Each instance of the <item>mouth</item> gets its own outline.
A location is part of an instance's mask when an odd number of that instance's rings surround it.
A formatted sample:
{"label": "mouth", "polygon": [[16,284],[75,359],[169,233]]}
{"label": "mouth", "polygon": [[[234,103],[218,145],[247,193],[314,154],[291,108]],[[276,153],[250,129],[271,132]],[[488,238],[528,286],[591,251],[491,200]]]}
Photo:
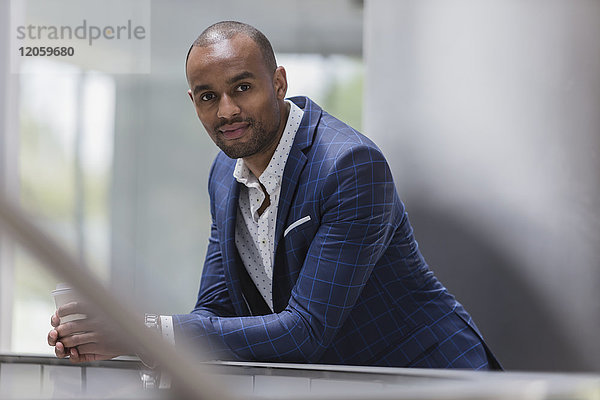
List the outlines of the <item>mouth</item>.
{"label": "mouth", "polygon": [[225,139],[230,140],[238,139],[244,135],[249,127],[249,123],[245,122],[236,123],[224,125],[217,130],[223,135]]}

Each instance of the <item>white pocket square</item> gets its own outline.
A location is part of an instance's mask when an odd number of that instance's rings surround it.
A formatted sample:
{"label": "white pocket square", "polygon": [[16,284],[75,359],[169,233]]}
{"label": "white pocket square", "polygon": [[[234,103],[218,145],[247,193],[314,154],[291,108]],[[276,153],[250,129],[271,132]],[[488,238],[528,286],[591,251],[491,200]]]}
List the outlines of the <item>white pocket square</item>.
{"label": "white pocket square", "polygon": [[310,214],[296,221],[287,227],[284,232],[284,237],[293,229],[311,220]]}

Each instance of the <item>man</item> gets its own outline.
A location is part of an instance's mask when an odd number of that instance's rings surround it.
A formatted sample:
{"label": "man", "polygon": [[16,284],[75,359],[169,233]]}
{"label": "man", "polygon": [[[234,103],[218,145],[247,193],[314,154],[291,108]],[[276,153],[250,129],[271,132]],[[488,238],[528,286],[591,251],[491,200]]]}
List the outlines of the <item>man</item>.
{"label": "man", "polygon": [[[500,368],[468,314],[432,274],[419,251],[404,207],[399,199],[388,165],[380,150],[371,141],[324,111],[307,97],[286,98],[287,80],[285,68],[277,67],[271,46],[264,35],[249,25],[228,21],[209,26],[191,46],[186,63],[189,95],[208,134],[222,151],[215,159],[209,177],[212,223],[209,243],[196,308],[189,314],[161,318],[163,333],[175,340],[186,338],[207,344],[213,358],[248,360],[413,367],[489,369]],[[85,320],[59,325],[59,317],[79,310],[74,303],[55,314],[48,340],[60,358],[70,354],[73,361],[110,358],[124,351],[117,343],[108,344],[101,324]]]}

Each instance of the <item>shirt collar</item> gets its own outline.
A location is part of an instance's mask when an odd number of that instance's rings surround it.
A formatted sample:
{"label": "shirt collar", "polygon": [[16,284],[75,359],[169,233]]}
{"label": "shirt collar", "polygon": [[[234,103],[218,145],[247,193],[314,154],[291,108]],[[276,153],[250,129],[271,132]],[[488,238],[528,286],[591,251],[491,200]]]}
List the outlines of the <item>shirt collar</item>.
{"label": "shirt collar", "polygon": [[259,180],[265,188],[269,195],[273,194],[281,181],[286,163],[304,112],[297,105],[290,101],[286,101],[290,106],[290,110],[284,131],[276,149],[267,167],[258,180],[245,164],[243,158],[238,158],[236,164],[233,175],[236,180],[248,187],[260,187]]}

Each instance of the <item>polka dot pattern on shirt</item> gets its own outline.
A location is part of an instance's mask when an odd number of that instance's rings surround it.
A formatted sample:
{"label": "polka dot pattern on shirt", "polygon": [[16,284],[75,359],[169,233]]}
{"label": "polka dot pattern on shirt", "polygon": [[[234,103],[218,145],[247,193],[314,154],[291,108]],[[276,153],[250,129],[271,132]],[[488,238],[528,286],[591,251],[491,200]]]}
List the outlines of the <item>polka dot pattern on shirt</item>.
{"label": "polka dot pattern on shirt", "polygon": [[[274,248],[276,221],[282,179],[285,166],[297,131],[303,116],[303,110],[289,101],[290,110],[286,126],[279,143],[267,167],[258,179],[254,176],[242,159],[238,159],[233,174],[234,178],[241,184],[236,223],[235,240],[239,254],[252,280],[269,307],[273,310],[272,289]],[[259,215],[258,211],[266,198],[261,183],[269,197],[270,205]]]}

